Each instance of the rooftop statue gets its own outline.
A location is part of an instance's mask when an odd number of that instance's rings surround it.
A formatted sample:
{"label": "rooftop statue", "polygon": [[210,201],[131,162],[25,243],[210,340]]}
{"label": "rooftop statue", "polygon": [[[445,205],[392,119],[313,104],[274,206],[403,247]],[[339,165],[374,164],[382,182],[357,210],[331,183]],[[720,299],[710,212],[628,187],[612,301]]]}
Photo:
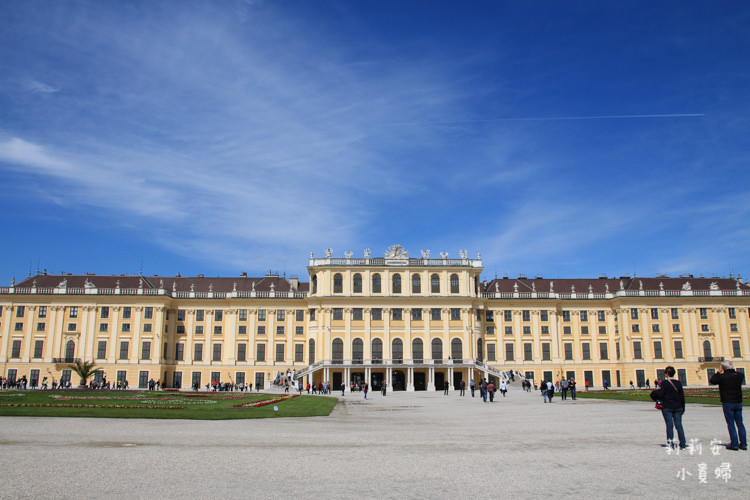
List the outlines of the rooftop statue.
{"label": "rooftop statue", "polygon": [[408,258],[408,252],[400,245],[396,244],[389,247],[387,252],[385,252],[385,259],[404,259]]}

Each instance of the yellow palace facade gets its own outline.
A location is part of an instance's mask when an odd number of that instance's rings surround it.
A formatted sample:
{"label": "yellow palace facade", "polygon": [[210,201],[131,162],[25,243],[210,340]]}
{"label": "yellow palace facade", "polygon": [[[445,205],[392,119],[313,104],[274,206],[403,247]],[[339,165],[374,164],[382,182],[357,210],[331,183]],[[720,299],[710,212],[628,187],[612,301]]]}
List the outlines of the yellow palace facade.
{"label": "yellow palace facade", "polygon": [[160,380],[165,387],[203,387],[215,381],[265,388],[280,375],[291,374],[304,383],[330,382],[332,386],[367,381],[375,389],[385,381],[392,390],[439,390],[482,378],[502,379],[510,370],[533,380],[575,378],[580,386],[601,387],[605,380],[614,387],[636,385],[662,377],[664,366],[673,365],[684,384],[704,385],[723,359],[731,359],[744,371],[750,346],[750,287],[738,278],[648,277],[549,279],[523,276],[482,281],[482,258],[471,258],[462,250],[457,259],[424,251],[417,258],[396,244],[381,257],[372,257],[368,249],[362,257],[334,257],[330,250],[322,257],[309,256],[309,282],[277,275],[224,277],[56,275],[38,274],[10,287],[0,287],[0,375],[14,381],[25,376],[32,387],[44,377],[78,384],[69,367],[74,360],[94,361],[99,369],[95,378],[145,388],[150,379]]}

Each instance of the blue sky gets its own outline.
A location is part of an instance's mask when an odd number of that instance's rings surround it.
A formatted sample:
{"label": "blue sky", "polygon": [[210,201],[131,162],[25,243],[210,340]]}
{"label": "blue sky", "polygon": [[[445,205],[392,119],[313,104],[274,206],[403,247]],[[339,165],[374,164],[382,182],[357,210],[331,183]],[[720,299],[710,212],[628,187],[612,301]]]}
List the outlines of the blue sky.
{"label": "blue sky", "polygon": [[670,274],[750,276],[750,120],[750,5],[746,2],[559,1],[547,2],[327,1],[113,2],[8,0],[0,4],[0,286],[42,268],[52,273],[231,275],[277,271],[306,278],[309,252],[362,255],[366,247],[378,256],[396,242],[417,256],[422,248],[456,257],[461,249],[483,256],[486,277],[523,274],[562,278]]}

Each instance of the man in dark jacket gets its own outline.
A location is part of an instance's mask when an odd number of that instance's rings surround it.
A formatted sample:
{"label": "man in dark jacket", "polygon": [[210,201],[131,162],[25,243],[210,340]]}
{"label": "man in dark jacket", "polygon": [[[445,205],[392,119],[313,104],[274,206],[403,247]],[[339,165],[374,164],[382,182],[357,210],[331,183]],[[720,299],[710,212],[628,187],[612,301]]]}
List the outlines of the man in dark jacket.
{"label": "man in dark jacket", "polygon": [[732,361],[726,360],[715,374],[710,378],[709,383],[719,386],[720,398],[730,437],[730,444],[725,447],[729,450],[747,450],[747,443],[746,430],[743,423],[742,412],[742,386],[744,382],[744,373],[735,371]]}

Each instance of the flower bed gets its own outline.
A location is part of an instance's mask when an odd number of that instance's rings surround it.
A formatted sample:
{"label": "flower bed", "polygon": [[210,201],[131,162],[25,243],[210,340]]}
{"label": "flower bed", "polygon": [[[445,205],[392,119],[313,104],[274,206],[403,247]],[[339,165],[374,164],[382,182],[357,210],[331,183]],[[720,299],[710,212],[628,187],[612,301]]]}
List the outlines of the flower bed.
{"label": "flower bed", "polygon": [[262,400],[253,402],[234,405],[235,408],[255,408],[265,406],[293,398],[298,397],[298,395],[292,395],[288,396],[282,396],[275,398]]}
{"label": "flower bed", "polygon": [[102,405],[80,404],[60,404],[38,403],[0,403],[0,406],[9,407],[38,407],[61,408],[111,408],[134,409],[163,409],[170,410],[185,409],[181,406],[158,406],[136,405]]}

